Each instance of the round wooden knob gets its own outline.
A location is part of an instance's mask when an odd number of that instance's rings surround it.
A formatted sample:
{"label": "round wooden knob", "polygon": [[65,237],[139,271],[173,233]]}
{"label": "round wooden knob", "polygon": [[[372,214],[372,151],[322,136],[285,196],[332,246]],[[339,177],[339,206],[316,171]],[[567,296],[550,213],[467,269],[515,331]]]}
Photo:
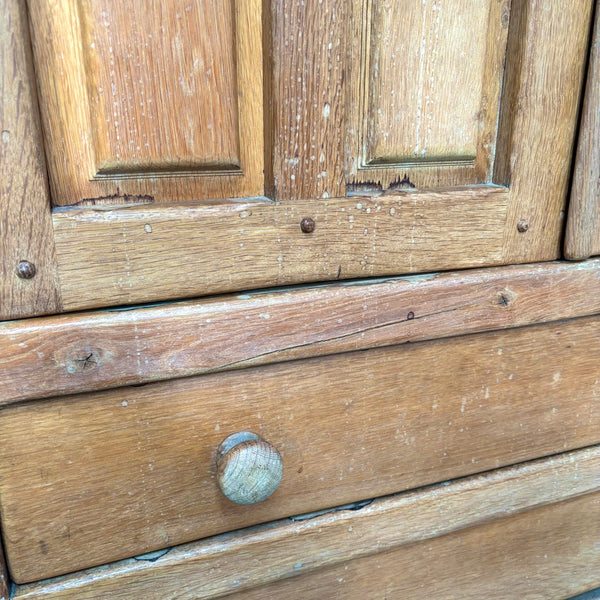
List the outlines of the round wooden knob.
{"label": "round wooden knob", "polygon": [[238,504],[247,505],[264,501],[276,490],[281,480],[283,472],[283,464],[279,452],[270,444],[251,432],[238,432],[228,437],[222,442],[217,451],[217,477],[219,486],[224,495],[230,500]]}

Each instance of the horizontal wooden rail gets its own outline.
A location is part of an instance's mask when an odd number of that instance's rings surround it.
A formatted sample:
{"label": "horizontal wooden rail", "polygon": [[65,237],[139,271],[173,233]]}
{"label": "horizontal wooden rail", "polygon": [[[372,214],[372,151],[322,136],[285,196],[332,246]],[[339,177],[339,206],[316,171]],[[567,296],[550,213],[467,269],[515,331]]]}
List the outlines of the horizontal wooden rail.
{"label": "horizontal wooden rail", "polygon": [[101,311],[0,323],[0,403],[109,388],[262,364],[553,321],[600,313],[600,259],[574,264],[558,262],[325,285],[221,297],[120,311]]}

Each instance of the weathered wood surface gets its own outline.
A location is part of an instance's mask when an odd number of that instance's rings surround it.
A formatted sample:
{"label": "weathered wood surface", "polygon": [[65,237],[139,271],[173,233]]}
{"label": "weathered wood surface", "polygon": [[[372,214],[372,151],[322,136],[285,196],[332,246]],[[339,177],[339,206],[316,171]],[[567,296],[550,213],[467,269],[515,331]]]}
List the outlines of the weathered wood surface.
{"label": "weathered wood surface", "polygon": [[345,104],[346,64],[346,40],[349,3],[345,0],[322,0],[318,2],[298,2],[294,0],[272,0],[264,5],[271,8],[272,44],[272,101],[274,110],[272,116],[274,197],[286,205],[293,205],[296,201],[310,199],[312,203],[298,207],[299,211],[308,210],[305,216],[311,216],[310,210],[317,209],[322,198],[333,198],[345,195],[345,152],[346,108]]}
{"label": "weathered wood surface", "polygon": [[247,294],[114,312],[95,312],[0,324],[0,404],[26,399],[81,392],[322,355],[585,316],[600,313],[600,259],[577,264],[552,263],[370,281]]}
{"label": "weathered wood surface", "polygon": [[[175,177],[166,201],[189,199],[190,203],[109,210],[67,210],[53,215],[64,310],[71,311],[120,304],[132,304],[299,283],[549,260],[559,257],[563,215],[592,5],[591,0],[516,3],[508,15],[505,4],[492,2],[485,36],[476,47],[485,58],[484,83],[490,105],[472,118],[490,127],[505,27],[510,22],[496,164],[491,182],[500,186],[449,187],[436,178],[438,190],[413,189],[388,196],[371,197],[380,190],[366,190],[367,197],[345,198],[347,169],[348,92],[345,77],[352,51],[347,47],[350,4],[339,0],[324,0],[320,5],[277,2],[234,19],[245,32],[266,28],[264,37],[241,34],[234,39],[244,46],[241,56],[266,56],[249,66],[246,86],[241,79],[245,63],[238,61],[240,112],[247,102],[256,108],[255,113],[268,121],[265,128],[254,123],[248,144],[241,137],[240,148],[251,148],[252,156],[266,156],[265,190],[282,203],[255,200],[207,202],[215,194],[190,193],[192,177]],[[84,59],[80,36],[95,44],[93,20],[83,10],[84,34],[78,34],[73,2],[30,2],[35,44],[41,87],[47,97],[62,99],[56,111],[43,101],[48,137],[71,145],[84,136],[85,156],[66,148],[48,153],[52,172],[60,173],[74,200],[95,204],[151,202],[155,187],[169,186],[170,177],[126,177],[107,183],[107,178],[88,181],[92,146],[102,147],[106,138],[92,135],[87,104],[79,99],[95,94],[86,89],[80,73],[86,60],[94,79],[102,75],[95,59]],[[305,216],[316,220],[316,232],[303,235],[298,225]],[[494,140],[487,134],[475,144],[489,158]],[[105,186],[103,193],[74,191],[83,175],[85,185]],[[208,55],[224,41],[209,34]],[[225,199],[235,191],[223,189],[215,195]],[[62,192],[55,190],[55,203],[65,204]],[[238,7],[256,6],[254,1],[234,3]],[[54,43],[61,51],[49,51]],[[223,176],[218,185],[226,189]]]}
{"label": "weathered wood surface", "polygon": [[580,260],[595,254],[600,254],[600,9],[596,7],[595,23],[589,60],[586,90],[583,106],[571,192],[565,242],[565,256],[569,259]]}
{"label": "weathered wood surface", "polygon": [[228,595],[228,600],[261,600],[265,598],[284,598],[292,600],[320,600],[325,597],[340,600],[386,600],[390,598],[409,598],[413,600],[444,600],[493,598],[497,600],[514,600],[519,597],[534,600],[561,600],[600,584],[600,553],[598,542],[600,531],[600,494],[593,494],[567,502],[546,507],[380,555],[348,562],[294,579],[289,579],[244,593]]}
{"label": "weathered wood surface", "polygon": [[[530,0],[526,2],[513,2],[504,76],[494,177],[494,183],[510,186],[510,198],[505,231],[504,254],[511,263],[551,260],[561,256],[561,244],[580,100],[584,80],[593,0],[573,0],[567,1]],[[552,164],[547,160],[552,155]]]}
{"label": "weathered wood surface", "polygon": [[[599,439],[600,419],[598,365],[600,361],[600,318],[593,318],[331,356],[101,392],[9,406],[0,412],[0,492],[7,557],[12,574],[18,582],[36,580],[273,519],[390,493],[596,443]],[[269,500],[253,506],[235,506],[223,497],[216,483],[215,453],[221,441],[236,431],[253,431],[277,448],[283,459],[283,480]]]}
{"label": "weathered wood surface", "polygon": [[426,2],[411,0],[402,2],[354,0],[348,3],[352,12],[349,22],[349,57],[347,71],[348,88],[347,123],[348,151],[347,180],[352,189],[387,189],[402,185],[423,188],[491,182],[497,134],[497,121],[511,3],[505,0]]}
{"label": "weathered wood surface", "polygon": [[[396,575],[410,580],[412,571],[423,578],[413,577],[413,582],[439,590],[439,585],[453,585],[459,597],[467,586],[494,591],[494,597],[515,599],[514,588],[504,589],[499,597],[493,583],[520,585],[523,592],[537,589],[540,600],[555,597],[541,595],[547,590],[564,592],[562,597],[593,586],[600,570],[598,500],[600,453],[597,446],[379,500],[357,511],[342,510],[298,522],[285,521],[260,526],[171,549],[156,561],[130,559],[85,572],[16,588],[15,600],[95,600],[108,597],[128,599],[134,596],[157,600],[172,596],[182,600],[221,598],[236,590],[251,590],[249,598],[263,591],[257,586],[305,574],[309,575],[275,585],[259,597],[292,597],[315,591],[309,583],[312,577],[324,577],[321,597],[335,597],[340,581],[329,594],[325,592],[328,573],[342,571],[338,577],[352,576],[367,561],[372,570],[363,576],[387,582]],[[373,583],[368,595],[363,588],[361,599],[386,591],[383,584]],[[385,574],[376,564],[386,566],[393,555],[397,561]],[[270,589],[276,591],[280,585],[287,593],[264,595]],[[453,597],[436,594],[410,597]]]}
{"label": "weathered wood surface", "polygon": [[264,192],[262,21],[260,0],[213,0],[195,5],[178,0],[160,4],[137,0],[121,5],[108,2],[79,3],[74,0],[29,1],[34,51],[40,90],[53,201],[54,205],[140,203],[259,196]]}
{"label": "weathered wood surface", "polygon": [[[338,198],[316,202],[306,200],[285,204],[266,202],[168,207],[141,207],[107,210],[88,209],[59,211],[53,215],[65,310],[76,310],[114,304],[128,304],[299,283],[489,265],[503,263],[502,242],[506,215],[507,191],[497,186],[416,194],[404,193],[375,198]],[[312,217],[317,226],[312,234],[303,233],[299,224],[306,217]]]}
{"label": "weathered wood surface", "polygon": [[[26,9],[21,0],[0,0],[0,281],[0,320],[61,311],[59,286],[56,274],[54,244],[48,192],[33,70],[32,66]],[[21,261],[27,261],[35,266],[35,275],[30,280],[17,277],[17,267]]]}

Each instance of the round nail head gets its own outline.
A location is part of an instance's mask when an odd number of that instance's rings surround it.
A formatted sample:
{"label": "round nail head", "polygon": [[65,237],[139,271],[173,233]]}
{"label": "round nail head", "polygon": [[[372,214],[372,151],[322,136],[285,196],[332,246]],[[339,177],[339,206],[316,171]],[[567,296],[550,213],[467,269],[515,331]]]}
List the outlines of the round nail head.
{"label": "round nail head", "polygon": [[314,220],[309,217],[307,217],[302,219],[301,224],[300,224],[302,232],[307,233],[312,233],[315,229],[316,225]]}
{"label": "round nail head", "polygon": [[18,263],[16,272],[18,277],[22,279],[30,279],[34,277],[36,273],[36,268],[34,264],[24,260]]}

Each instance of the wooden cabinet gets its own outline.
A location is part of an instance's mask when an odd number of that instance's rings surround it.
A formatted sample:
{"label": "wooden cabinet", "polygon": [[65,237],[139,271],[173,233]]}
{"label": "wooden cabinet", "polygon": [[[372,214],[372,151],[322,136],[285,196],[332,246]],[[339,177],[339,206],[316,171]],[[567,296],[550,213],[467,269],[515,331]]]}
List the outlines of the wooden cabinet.
{"label": "wooden cabinet", "polygon": [[[319,2],[169,2],[156,5],[44,0],[30,5],[31,36],[50,183],[52,216],[40,198],[29,219],[48,222],[36,242],[44,248],[48,264],[37,264],[36,276],[54,287],[53,303],[38,301],[5,303],[4,317],[154,301],[286,284],[558,259],[577,119],[587,54],[592,0],[488,2],[369,2],[330,0]],[[10,287],[18,287],[14,263],[5,267]],[[35,264],[35,249],[20,248],[20,259]],[[307,218],[314,222],[314,232],[304,233],[300,224]]]}
{"label": "wooden cabinet", "polygon": [[[279,597],[439,597],[444,577],[419,591],[430,556],[454,578],[449,593],[479,598],[495,588],[510,598],[517,579],[533,574],[520,595],[560,600],[599,585],[597,544],[600,489],[598,347],[600,262],[560,263],[567,210],[565,256],[580,259],[597,253],[597,31],[592,35],[593,0],[318,0],[177,0],[122,3],[104,0],[0,0],[1,158],[0,419],[0,520],[16,599]],[[233,505],[218,490],[216,452],[223,439],[238,431],[253,431],[276,447],[284,462],[282,483],[269,499],[252,506]],[[393,574],[396,562],[406,566],[408,576]]]}

